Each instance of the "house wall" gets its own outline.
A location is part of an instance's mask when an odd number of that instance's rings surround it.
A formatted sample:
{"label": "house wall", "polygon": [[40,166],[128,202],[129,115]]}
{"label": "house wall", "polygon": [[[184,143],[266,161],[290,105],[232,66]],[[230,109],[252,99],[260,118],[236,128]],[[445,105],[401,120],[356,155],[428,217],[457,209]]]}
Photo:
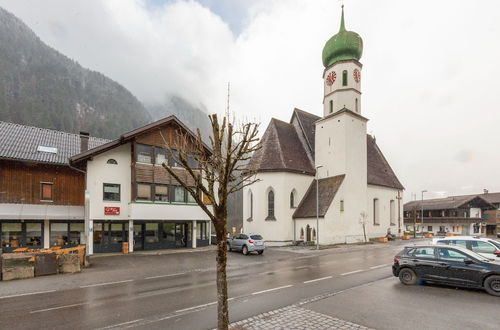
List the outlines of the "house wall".
{"label": "house wall", "polygon": [[[296,205],[300,202],[307,190],[311,182],[314,178],[309,175],[298,174],[286,172],[262,172],[257,175],[259,181],[250,186],[244,188],[243,193],[244,206],[243,215],[243,230],[246,232],[257,233],[263,236],[266,241],[287,242],[294,240],[293,234],[294,223],[292,218],[295,208],[290,208],[290,194],[294,188],[297,193],[295,197]],[[276,220],[265,220],[267,216],[267,205],[268,191],[273,188],[275,201],[275,216]],[[250,191],[253,196],[253,215],[250,222],[249,220],[251,212],[250,209]]]}

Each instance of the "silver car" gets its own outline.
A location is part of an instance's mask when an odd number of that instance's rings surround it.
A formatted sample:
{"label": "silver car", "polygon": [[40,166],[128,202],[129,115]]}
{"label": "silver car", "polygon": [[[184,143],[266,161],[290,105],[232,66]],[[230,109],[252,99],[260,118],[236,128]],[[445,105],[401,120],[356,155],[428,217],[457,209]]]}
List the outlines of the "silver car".
{"label": "silver car", "polygon": [[243,255],[247,255],[251,252],[256,252],[262,255],[265,249],[265,245],[262,236],[257,234],[249,234],[241,233],[233,237],[228,240],[228,247],[229,251],[242,251]]}

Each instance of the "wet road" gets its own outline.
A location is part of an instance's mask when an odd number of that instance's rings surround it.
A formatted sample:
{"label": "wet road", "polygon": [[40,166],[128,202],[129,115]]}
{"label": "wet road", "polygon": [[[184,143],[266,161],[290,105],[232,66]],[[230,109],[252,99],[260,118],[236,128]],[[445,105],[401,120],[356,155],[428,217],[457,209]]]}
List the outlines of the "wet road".
{"label": "wet road", "polygon": [[[0,296],[0,323],[2,329],[57,329],[62,328],[85,329],[103,329],[135,327],[145,329],[208,329],[216,326],[215,304],[216,298],[213,250],[199,253],[165,256],[150,256],[138,259],[120,259],[120,265],[115,273],[100,273],[96,270],[73,276],[53,276],[42,279],[49,282],[34,291],[16,293]],[[394,245],[338,250],[328,250],[308,254],[269,249],[263,256],[253,255],[246,257],[236,253],[229,253],[230,265],[228,273],[230,304],[230,317],[232,321],[243,319],[263,312],[292,304],[298,301],[326,293],[336,292],[340,293],[391,277],[391,266],[393,255],[402,248]],[[37,279],[32,279],[28,285],[33,285]],[[113,261],[123,257],[114,257]]]}

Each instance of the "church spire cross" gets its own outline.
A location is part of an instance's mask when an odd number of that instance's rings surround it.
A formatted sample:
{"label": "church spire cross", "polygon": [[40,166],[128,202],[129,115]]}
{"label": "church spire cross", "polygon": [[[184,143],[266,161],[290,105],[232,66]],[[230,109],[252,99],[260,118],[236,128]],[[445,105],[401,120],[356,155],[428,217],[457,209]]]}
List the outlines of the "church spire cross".
{"label": "church spire cross", "polygon": [[342,9],[341,22],[339,32],[346,31],[345,25],[344,14],[344,6],[342,3]]}

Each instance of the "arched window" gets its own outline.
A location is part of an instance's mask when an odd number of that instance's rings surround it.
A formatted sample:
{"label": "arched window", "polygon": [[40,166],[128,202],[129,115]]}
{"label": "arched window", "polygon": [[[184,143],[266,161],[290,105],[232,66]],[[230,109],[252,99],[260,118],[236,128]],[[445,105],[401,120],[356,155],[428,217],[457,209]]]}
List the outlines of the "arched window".
{"label": "arched window", "polygon": [[300,231],[300,239],[304,239],[304,228],[302,227]]}
{"label": "arched window", "polygon": [[267,219],[274,219],[275,217],[275,216],[274,194],[273,190],[270,190],[268,193],[267,197],[268,209],[268,214]]}
{"label": "arched window", "polygon": [[296,194],[297,194],[295,189],[293,189],[290,194],[290,208],[295,208],[296,206]]}
{"label": "arched window", "polygon": [[249,213],[249,220],[252,219],[253,219],[253,194],[251,190],[249,190],[248,197]]}
{"label": "arched window", "polygon": [[312,230],[312,237],[314,241],[316,238],[316,231],[314,227]]}
{"label": "arched window", "polygon": [[333,100],[330,100],[329,103],[329,113],[333,113]]}
{"label": "arched window", "polygon": [[116,160],[114,159],[108,159],[107,162],[107,164],[112,164],[117,165],[118,164]]}
{"label": "arched window", "polygon": [[355,111],[358,112],[359,112],[358,107],[358,100],[356,97],[355,102]]}
{"label": "arched window", "polygon": [[347,70],[344,70],[342,74],[342,86],[347,86],[348,84],[348,75]]}

